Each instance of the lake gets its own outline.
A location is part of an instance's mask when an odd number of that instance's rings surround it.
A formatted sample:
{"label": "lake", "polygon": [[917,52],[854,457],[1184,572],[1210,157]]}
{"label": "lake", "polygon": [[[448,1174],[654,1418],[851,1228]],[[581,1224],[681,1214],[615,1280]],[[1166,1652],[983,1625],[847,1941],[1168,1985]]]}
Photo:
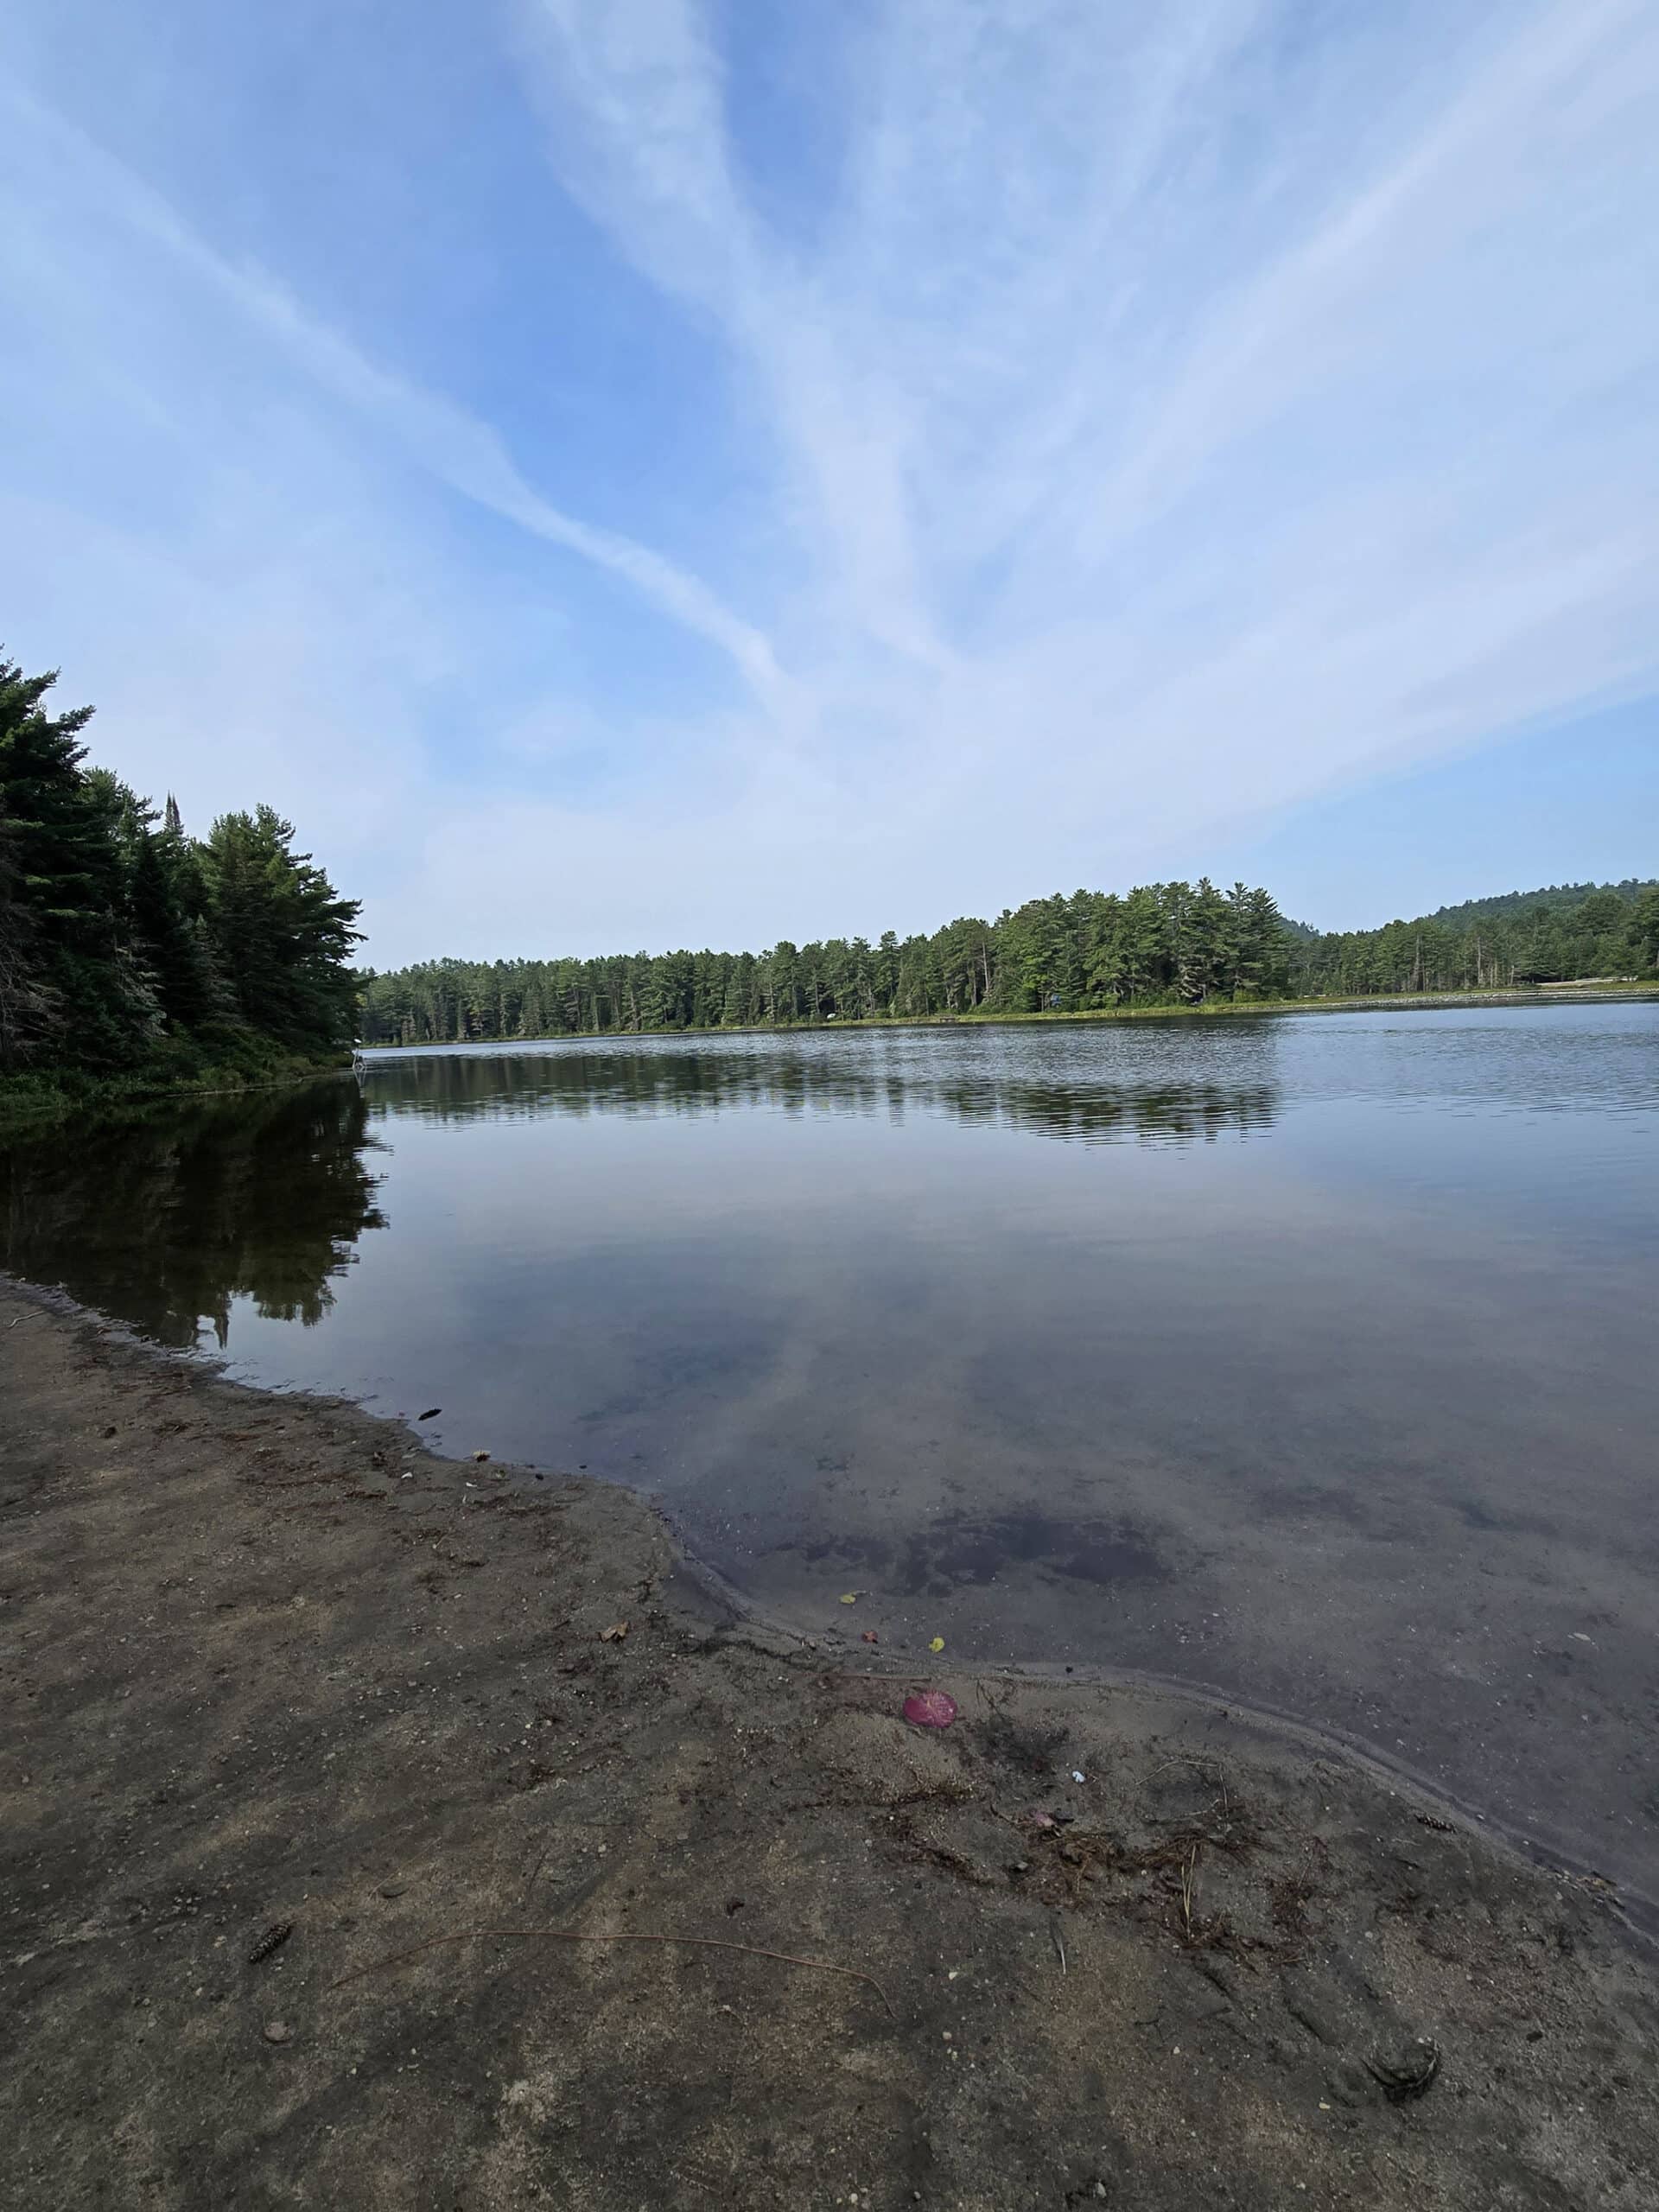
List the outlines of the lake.
{"label": "lake", "polygon": [[243,1379],[347,1395],[412,1416],[438,1447],[614,1478],[660,1499],[692,1548],[766,1613],[893,1658],[944,1636],[949,1658],[1148,1672],[1344,1733],[1502,1825],[1649,1894],[1659,1886],[1659,1001],[1641,1001],[1091,1024],[577,1041],[373,1055],[365,1078],[86,1124],[6,1150],[6,1266],[117,1316],[161,1343],[217,1350]]}

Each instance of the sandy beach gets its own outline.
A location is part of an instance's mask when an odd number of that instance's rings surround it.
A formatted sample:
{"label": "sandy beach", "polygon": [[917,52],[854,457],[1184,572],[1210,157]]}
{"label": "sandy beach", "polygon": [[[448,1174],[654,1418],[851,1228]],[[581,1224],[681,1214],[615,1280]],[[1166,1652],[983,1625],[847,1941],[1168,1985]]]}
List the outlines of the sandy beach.
{"label": "sandy beach", "polygon": [[[1659,1974],[1605,1885],[1522,1859],[1394,1778],[1293,1730],[1174,1694],[957,1671],[947,1649],[923,1676],[860,1631],[807,1641],[747,1620],[686,1561],[652,1510],[617,1489],[428,1455],[410,1430],[343,1404],[256,1394],[12,1283],[0,1287],[4,2008],[3,2202],[21,2207],[261,2207],[860,2208],[1000,2212],[1077,2205],[1648,2212],[1659,2191]],[[906,1696],[928,1687],[955,1701],[946,1728],[907,1724]]]}

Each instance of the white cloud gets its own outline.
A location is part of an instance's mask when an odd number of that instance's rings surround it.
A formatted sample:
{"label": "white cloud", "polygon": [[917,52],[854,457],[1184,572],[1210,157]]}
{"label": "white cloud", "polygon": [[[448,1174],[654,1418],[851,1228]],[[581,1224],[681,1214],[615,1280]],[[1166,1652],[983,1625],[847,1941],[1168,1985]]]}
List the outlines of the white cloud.
{"label": "white cloud", "polygon": [[[617,447],[582,457],[638,526],[601,529],[537,487],[502,432],[329,319],[72,127],[25,99],[19,127],[51,152],[52,194],[35,196],[12,136],[22,225],[6,250],[36,349],[0,391],[58,421],[67,490],[35,471],[29,526],[94,565],[105,611],[66,610],[73,636],[148,626],[154,674],[96,655],[107,726],[154,720],[184,639],[217,674],[185,681],[300,797],[320,777],[376,890],[377,956],[712,939],[922,924],[1053,885],[1151,872],[1239,822],[1659,681],[1659,442],[1650,397],[1659,331],[1659,11],[1647,0],[1314,11],[1291,0],[1195,0],[1159,10],[1090,0],[890,0],[846,22],[810,221],[781,230],[759,169],[790,159],[787,128],[696,0],[517,0],[512,41],[551,175],[598,228],[742,455],[742,495],[689,505]],[[649,627],[594,650],[592,612],[560,565],[480,552],[418,477],[584,563],[720,654],[666,706],[631,697]],[[41,398],[55,353],[121,475],[120,422],[177,455],[181,493],[100,492],[76,473],[61,397]],[[218,488],[269,557],[205,524]],[[530,265],[536,208],[524,200],[521,232],[492,249]],[[305,696],[249,681],[275,660]],[[454,864],[488,850],[486,880]]]}
{"label": "white cloud", "polygon": [[575,520],[538,495],[516,469],[499,435],[463,410],[373,363],[338,332],[318,321],[264,270],[220,256],[156,193],[67,122],[14,91],[9,104],[16,121],[36,134],[49,159],[73,168],[79,185],[110,222],[156,245],[229,302],[328,391],[358,412],[377,437],[395,442],[420,466],[455,491],[532,533],[624,579],[672,618],[728,652],[769,708],[787,711],[788,690],[766,638],[730,613],[706,587],[645,544]]}

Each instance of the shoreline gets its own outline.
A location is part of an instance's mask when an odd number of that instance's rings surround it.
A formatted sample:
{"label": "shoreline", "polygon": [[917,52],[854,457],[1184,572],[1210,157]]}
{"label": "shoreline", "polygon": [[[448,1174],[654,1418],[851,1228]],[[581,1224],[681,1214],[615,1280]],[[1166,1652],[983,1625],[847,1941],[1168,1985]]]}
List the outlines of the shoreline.
{"label": "shoreline", "polygon": [[1085,1009],[829,1018],[815,1021],[702,1027],[561,1031],[527,1035],[360,1043],[357,1052],[367,1056],[548,1043],[600,1043],[630,1038],[774,1036],[957,1027],[989,1027],[1174,1020],[1213,1020],[1313,1013],[1414,1010],[1489,1005],[1526,1006],[1659,998],[1659,978],[1635,978],[1608,982],[1507,987],[1466,991],[1274,1000],[1224,1001]]}
{"label": "shoreline", "polygon": [[[961,1713],[937,1734],[905,1725],[893,1677],[760,1624],[686,1561],[653,1509],[603,1484],[430,1456],[403,1423],[342,1403],[257,1391],[0,1277],[0,1517],[6,1526],[5,1976],[16,2025],[4,2098],[19,2205],[291,2203],[733,2207],[1062,2205],[1474,2207],[1582,2202],[1637,2212],[1650,2202],[1659,2135],[1659,1980],[1649,1952],[1595,1883],[1533,1865],[1404,1778],[1268,1718],[1145,1684],[936,1667]],[[557,1931],[545,1942],[452,1941],[488,1929]],[[1404,2094],[1433,2043],[1436,2078]]]}
{"label": "shoreline", "polygon": [[257,1095],[353,1075],[353,1063],[349,1053],[325,1059],[289,1059],[246,1073],[230,1065],[202,1070],[200,1080],[139,1070],[106,1077],[88,1077],[78,1071],[48,1069],[10,1078],[10,1087],[0,1084],[0,1140],[36,1133],[48,1125],[84,1116],[117,1116],[198,1097]]}
{"label": "shoreline", "polygon": [[[1313,1759],[1337,1758],[1363,1770],[1381,1789],[1403,1790],[1466,1826],[1480,1840],[1552,1878],[1587,1885],[1652,1952],[1659,1968],[1659,1897],[1612,1876],[1555,1838],[1521,1827],[1359,1734],[1204,1680],[1140,1668],[1056,1658],[991,1663],[957,1661],[951,1669],[972,1679],[1077,1693],[1160,1698],[1274,1733]],[[532,1484],[568,1483],[620,1497],[658,1526],[675,1554],[677,1570],[728,1623],[817,1668],[860,1658],[860,1637],[764,1605],[697,1551],[694,1535],[679,1526],[670,1504],[606,1475],[570,1475],[550,1467],[492,1459],[490,1472],[519,1496],[535,1495]],[[352,1413],[423,1448],[418,1427],[397,1414],[380,1412],[351,1396],[236,1378],[225,1355],[207,1349],[183,1350],[156,1345],[127,1323],[84,1304],[67,1291],[0,1271],[0,1300],[13,1295],[139,1359],[156,1358],[252,1397],[322,1414]],[[857,1679],[907,1688],[933,1681],[941,1663],[923,1654],[908,1671],[892,1663],[905,1644],[866,1659],[856,1669]],[[434,1449],[426,1457],[466,1478],[471,1454]]]}

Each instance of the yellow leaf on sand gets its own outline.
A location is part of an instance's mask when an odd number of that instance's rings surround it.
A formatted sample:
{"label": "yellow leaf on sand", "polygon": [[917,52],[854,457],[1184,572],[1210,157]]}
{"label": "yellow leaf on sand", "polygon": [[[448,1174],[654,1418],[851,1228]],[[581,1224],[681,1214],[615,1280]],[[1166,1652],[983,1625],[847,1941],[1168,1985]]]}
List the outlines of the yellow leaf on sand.
{"label": "yellow leaf on sand", "polygon": [[931,1652],[937,1653],[944,1650],[945,1647],[944,1639],[941,1637],[937,1636],[931,1640],[928,1648]]}
{"label": "yellow leaf on sand", "polygon": [[855,1592],[842,1594],[840,1601],[842,1605],[849,1605],[855,1604],[858,1593]]}

